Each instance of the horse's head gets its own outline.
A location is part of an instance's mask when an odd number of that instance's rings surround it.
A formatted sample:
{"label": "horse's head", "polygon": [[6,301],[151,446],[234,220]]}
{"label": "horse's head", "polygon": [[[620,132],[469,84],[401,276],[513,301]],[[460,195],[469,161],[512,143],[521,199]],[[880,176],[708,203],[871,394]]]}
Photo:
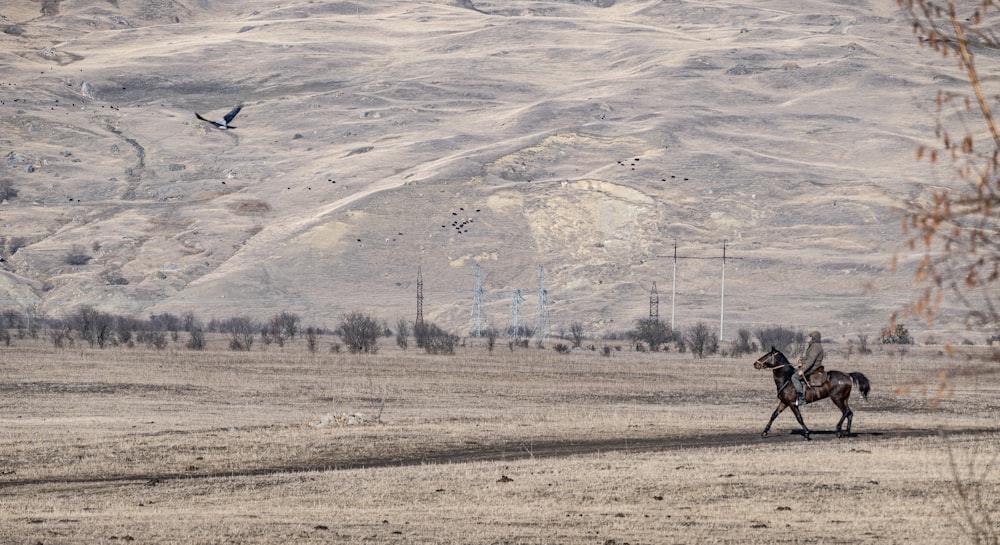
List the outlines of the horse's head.
{"label": "horse's head", "polygon": [[771,369],[787,365],[789,365],[789,362],[783,353],[772,346],[771,350],[766,354],[757,359],[754,363],[755,369]]}

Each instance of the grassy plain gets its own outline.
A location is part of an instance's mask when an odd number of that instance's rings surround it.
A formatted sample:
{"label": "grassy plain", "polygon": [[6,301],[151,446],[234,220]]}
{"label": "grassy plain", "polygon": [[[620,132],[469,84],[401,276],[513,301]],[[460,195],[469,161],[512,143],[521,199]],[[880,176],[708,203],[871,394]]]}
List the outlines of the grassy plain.
{"label": "grassy plain", "polygon": [[[0,542],[51,545],[78,543],[210,544],[219,543],[664,544],[685,543],[950,543],[967,538],[955,501],[953,460],[964,479],[974,470],[984,504],[999,509],[998,474],[988,472],[999,441],[995,368],[965,354],[946,356],[930,346],[860,357],[828,346],[828,368],[866,373],[874,387],[869,401],[853,395],[855,437],[844,439],[818,432],[812,442],[801,441],[791,414],[782,414],[767,440],[758,436],[775,405],[771,373],[752,369],[752,358],[695,360],[690,354],[613,351],[610,357],[586,350],[564,355],[537,349],[489,351],[472,341],[453,356],[432,356],[384,344],[375,357],[330,353],[328,340],[314,356],[299,343],[245,353],[229,352],[217,338],[208,351],[125,349],[54,348],[44,342],[18,341],[1,351],[0,388]],[[832,430],[840,414],[826,401],[804,408],[805,420],[815,432]],[[348,415],[361,413],[360,423],[351,425]]]}

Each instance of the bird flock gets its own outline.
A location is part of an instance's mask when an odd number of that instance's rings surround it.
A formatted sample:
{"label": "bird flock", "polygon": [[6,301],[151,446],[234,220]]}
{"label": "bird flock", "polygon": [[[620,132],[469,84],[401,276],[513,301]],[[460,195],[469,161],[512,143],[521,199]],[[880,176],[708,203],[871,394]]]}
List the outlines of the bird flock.
{"label": "bird flock", "polygon": [[[461,234],[468,233],[468,226],[475,221],[473,217],[469,216],[466,216],[464,207],[460,207],[458,211],[451,211],[452,221],[441,225],[441,229],[454,229],[457,234]],[[481,212],[481,209],[475,209],[475,213]]]}

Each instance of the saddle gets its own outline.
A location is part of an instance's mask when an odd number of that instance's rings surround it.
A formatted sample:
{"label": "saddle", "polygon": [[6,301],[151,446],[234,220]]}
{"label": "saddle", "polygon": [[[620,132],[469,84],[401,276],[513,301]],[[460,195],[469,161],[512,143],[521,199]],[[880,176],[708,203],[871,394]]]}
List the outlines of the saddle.
{"label": "saddle", "polygon": [[806,383],[808,387],[819,388],[822,384],[828,380],[828,375],[825,371],[825,367],[821,365],[812,371],[806,378]]}

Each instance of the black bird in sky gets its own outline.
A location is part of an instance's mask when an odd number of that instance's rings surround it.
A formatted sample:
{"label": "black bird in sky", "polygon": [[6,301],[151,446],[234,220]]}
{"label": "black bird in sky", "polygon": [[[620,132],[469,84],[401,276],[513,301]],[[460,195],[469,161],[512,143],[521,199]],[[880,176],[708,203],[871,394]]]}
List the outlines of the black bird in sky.
{"label": "black bird in sky", "polygon": [[216,121],[207,119],[196,112],[194,113],[198,119],[209,123],[221,130],[232,129],[237,128],[229,124],[242,109],[242,104],[235,106],[228,114],[226,114],[222,120]]}

